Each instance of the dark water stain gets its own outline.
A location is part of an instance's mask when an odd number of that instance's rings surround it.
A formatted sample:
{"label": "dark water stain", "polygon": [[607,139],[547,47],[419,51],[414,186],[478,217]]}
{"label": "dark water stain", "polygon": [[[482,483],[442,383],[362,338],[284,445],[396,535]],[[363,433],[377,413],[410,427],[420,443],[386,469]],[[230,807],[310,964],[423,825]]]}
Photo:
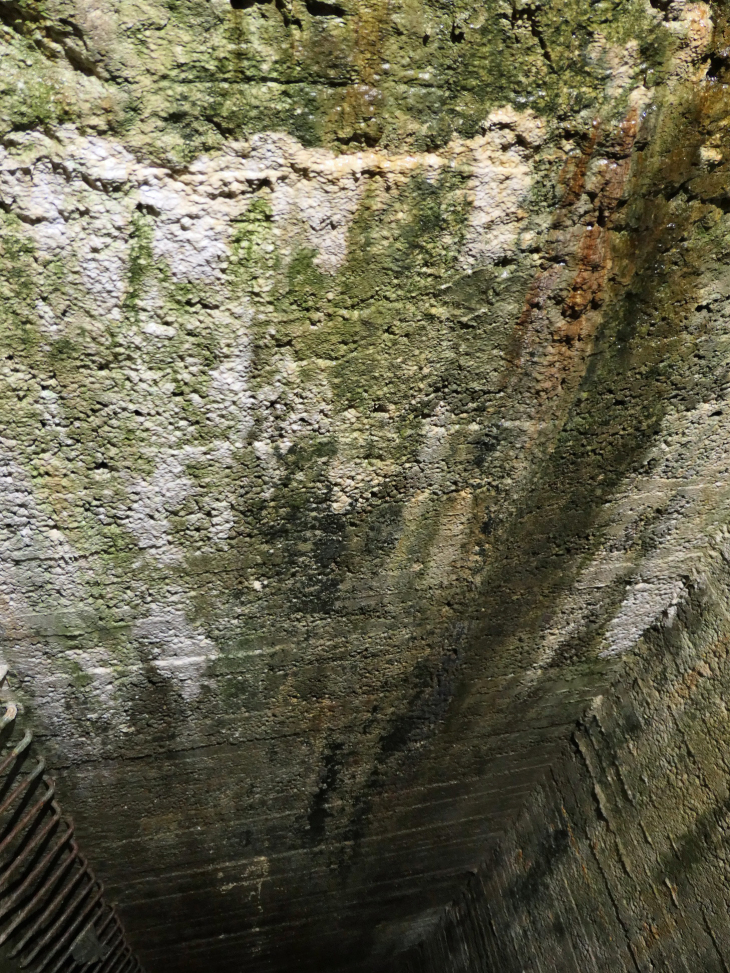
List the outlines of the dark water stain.
{"label": "dark water stain", "polygon": [[308,826],[308,839],[311,844],[319,844],[324,841],[326,834],[327,821],[333,815],[327,803],[337,785],[341,769],[341,756],[344,747],[340,744],[334,744],[323,758],[319,789],[313,797],[310,806],[307,818]]}
{"label": "dark water stain", "polygon": [[[709,190],[695,189],[695,201],[674,202],[675,193],[698,173],[699,151],[712,120],[702,92],[683,90],[683,105],[669,104],[648,136],[644,132],[647,148],[634,158],[632,179],[620,196],[627,201],[604,216],[602,230],[609,234],[603,259],[610,259],[614,277],[607,283],[600,323],[555,444],[512,519],[495,527],[490,521],[490,562],[477,596],[465,596],[461,626],[450,633],[455,648],[440,649],[413,671],[408,704],[381,737],[367,784],[355,802],[350,824],[355,840],[366,831],[385,781],[392,783],[406,769],[409,780],[418,766],[447,767],[451,745],[469,731],[463,720],[475,688],[494,673],[520,671],[531,664],[530,649],[547,616],[603,540],[598,522],[604,505],[643,459],[669,408],[692,408],[695,403],[686,374],[703,333],[701,326],[689,333],[686,323],[715,244],[694,238],[694,226],[714,204]],[[607,148],[594,139],[581,168],[567,183],[567,202],[578,198],[591,153]],[[505,712],[494,715],[494,728],[515,723],[515,701],[505,697]],[[538,693],[521,715],[524,720],[541,705]],[[556,834],[554,854],[563,854],[565,841]],[[601,680],[602,663],[594,660],[595,678]],[[600,625],[594,626],[591,645],[600,634]],[[481,448],[488,454],[492,445],[488,439]],[[566,710],[566,723],[577,717]]]}

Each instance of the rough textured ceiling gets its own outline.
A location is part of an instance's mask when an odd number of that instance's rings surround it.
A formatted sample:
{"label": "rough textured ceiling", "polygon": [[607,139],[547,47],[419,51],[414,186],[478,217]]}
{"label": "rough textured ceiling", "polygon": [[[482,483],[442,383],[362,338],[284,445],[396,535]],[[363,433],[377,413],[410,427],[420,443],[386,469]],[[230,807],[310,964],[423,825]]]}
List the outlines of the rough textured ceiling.
{"label": "rough textured ceiling", "polygon": [[17,694],[43,739],[84,847],[112,894],[148,973],[374,969],[425,934],[517,810],[574,718],[649,624],[680,601],[698,549],[726,502],[718,457],[689,450],[721,424],[712,399],[725,380],[726,340],[707,310],[723,285],[723,148],[715,137],[726,94],[707,4],[634,0],[452,3],[369,0],[256,3],[213,0],[1,0],[2,373],[3,649]]}

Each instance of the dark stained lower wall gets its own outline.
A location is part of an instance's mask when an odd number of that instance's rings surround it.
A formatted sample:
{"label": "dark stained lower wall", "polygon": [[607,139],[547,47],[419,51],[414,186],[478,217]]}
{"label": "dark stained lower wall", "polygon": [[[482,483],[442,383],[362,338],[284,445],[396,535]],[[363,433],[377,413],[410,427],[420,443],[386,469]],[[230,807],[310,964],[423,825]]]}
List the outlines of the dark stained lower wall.
{"label": "dark stained lower wall", "polygon": [[[730,963],[730,728],[727,705],[730,694],[730,623],[727,576],[699,581],[675,618],[669,617],[643,640],[619,684],[594,703],[544,783],[536,790],[512,832],[472,876],[462,897],[449,908],[437,932],[403,958],[398,973],[458,973],[477,970],[504,973],[617,971],[729,971]],[[720,544],[716,564],[724,559]]]}

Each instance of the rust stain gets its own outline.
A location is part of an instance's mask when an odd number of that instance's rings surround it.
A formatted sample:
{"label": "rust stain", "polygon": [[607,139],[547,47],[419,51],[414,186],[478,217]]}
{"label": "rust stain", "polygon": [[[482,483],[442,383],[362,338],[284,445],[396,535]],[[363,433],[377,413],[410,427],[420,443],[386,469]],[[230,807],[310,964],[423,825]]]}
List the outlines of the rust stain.
{"label": "rust stain", "polygon": [[[610,223],[619,203],[629,175],[632,151],[638,131],[638,110],[634,108],[613,132],[602,133],[600,126],[595,124],[579,155],[567,161],[558,179],[565,192],[552,221],[545,267],[537,275],[527,295],[524,308],[514,332],[511,354],[512,367],[504,379],[507,387],[528,383],[545,409],[537,421],[549,419],[553,400],[578,385],[598,322],[611,267]],[[607,158],[590,170],[598,148],[602,148]],[[586,196],[591,200],[591,209],[585,213]]]}

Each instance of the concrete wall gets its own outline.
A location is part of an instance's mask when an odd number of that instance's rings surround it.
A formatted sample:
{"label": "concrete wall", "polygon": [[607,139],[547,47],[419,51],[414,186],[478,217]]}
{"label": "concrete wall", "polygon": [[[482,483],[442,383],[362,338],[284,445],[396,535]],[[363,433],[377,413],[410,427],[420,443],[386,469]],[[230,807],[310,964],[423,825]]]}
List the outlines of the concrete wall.
{"label": "concrete wall", "polygon": [[448,910],[439,929],[396,968],[403,973],[466,973],[470,971],[587,973],[591,971],[726,971],[730,964],[730,764],[730,722],[727,705],[730,694],[730,548],[727,533],[717,537],[713,571],[691,593],[683,606],[651,631],[632,655],[621,682],[596,700],[509,832],[469,880],[466,890]]}
{"label": "concrete wall", "polygon": [[719,9],[702,2],[623,0],[316,2],[312,0],[0,0],[0,167],[1,651],[17,695],[51,764],[84,846],[150,972],[257,971],[375,968],[425,935],[500,834],[507,831],[579,716],[654,621],[678,610],[705,573],[712,539],[728,520],[728,257],[727,39]]}

